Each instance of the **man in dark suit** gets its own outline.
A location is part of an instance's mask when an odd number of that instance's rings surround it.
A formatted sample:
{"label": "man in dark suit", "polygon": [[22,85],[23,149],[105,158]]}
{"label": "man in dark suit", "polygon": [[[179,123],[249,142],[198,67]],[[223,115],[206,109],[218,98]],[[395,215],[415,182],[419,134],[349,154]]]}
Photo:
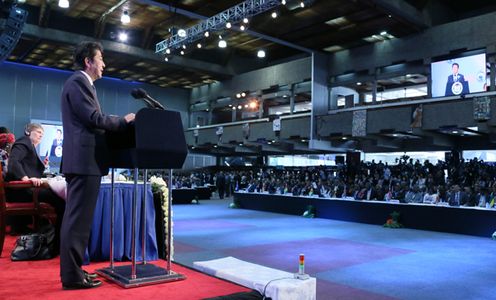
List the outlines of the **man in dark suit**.
{"label": "man in dark suit", "polygon": [[88,243],[94,211],[99,191],[101,176],[108,174],[107,157],[108,153],[104,135],[105,131],[124,131],[134,119],[134,113],[129,114],[124,117],[106,115],[102,112],[93,83],[96,80],[101,78],[105,66],[102,55],[103,50],[101,44],[94,42],[82,42],[76,48],[74,55],[74,63],[78,70],[65,82],[61,98],[61,107],[63,126],[63,143],[62,172],[66,175],[67,187],[67,204],[62,226],[61,238],[60,273],[63,289],[81,289],[97,287],[101,285],[101,281],[95,280],[96,274],[89,274],[81,269],[85,250]]}
{"label": "man in dark suit", "polygon": [[445,96],[449,96],[466,94],[470,93],[469,88],[468,82],[465,79],[463,75],[459,73],[459,64],[457,63],[453,63],[452,66],[452,75],[449,75],[447,79],[446,87],[445,92]]}

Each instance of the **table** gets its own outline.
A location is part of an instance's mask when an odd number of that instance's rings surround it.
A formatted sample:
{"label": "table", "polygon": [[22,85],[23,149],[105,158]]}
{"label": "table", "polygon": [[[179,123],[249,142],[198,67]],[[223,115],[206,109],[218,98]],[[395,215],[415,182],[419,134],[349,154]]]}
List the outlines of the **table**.
{"label": "table", "polygon": [[[121,182],[115,183],[115,194],[114,253],[114,261],[131,260],[132,206],[133,192],[133,183]],[[111,183],[102,183],[99,194],[95,211],[88,249],[89,259],[95,261],[109,260],[110,256],[110,233]],[[147,184],[146,207],[146,252],[145,256],[147,261],[158,259],[158,255],[155,225],[155,213],[153,196],[151,186]],[[142,238],[141,213],[143,193],[143,184],[138,185],[137,210],[136,243],[136,255],[137,261],[142,261]]]}
{"label": "table", "polygon": [[197,194],[196,190],[191,188],[186,188],[174,189],[173,187],[172,192],[172,204],[191,204],[192,200],[194,200]]}
{"label": "table", "polygon": [[315,217],[380,225],[384,224],[394,210],[400,213],[400,222],[407,228],[455,233],[479,236],[490,237],[496,229],[496,210],[476,207],[454,207],[430,204],[396,203],[383,201],[349,200],[334,198],[325,198],[258,193],[236,192],[234,196],[234,202],[242,208],[297,215],[302,215],[309,205],[314,206],[316,213]]}

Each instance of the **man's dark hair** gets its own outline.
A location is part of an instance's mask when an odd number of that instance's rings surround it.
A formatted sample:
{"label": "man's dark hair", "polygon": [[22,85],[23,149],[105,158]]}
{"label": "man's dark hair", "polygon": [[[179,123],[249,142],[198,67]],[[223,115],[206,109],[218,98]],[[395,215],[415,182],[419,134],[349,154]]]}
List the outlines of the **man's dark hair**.
{"label": "man's dark hair", "polygon": [[454,63],[453,62],[452,67],[456,65],[459,69],[459,64],[458,63]]}
{"label": "man's dark hair", "polygon": [[85,66],[85,58],[89,58],[91,61],[95,57],[97,49],[98,50],[103,54],[103,48],[101,44],[97,42],[88,41],[84,41],[77,45],[74,54],[73,60],[75,68],[79,70],[84,70]]}
{"label": "man's dark hair", "polygon": [[6,127],[2,127],[4,126],[0,127],[0,134],[5,133],[10,133],[10,130]]}

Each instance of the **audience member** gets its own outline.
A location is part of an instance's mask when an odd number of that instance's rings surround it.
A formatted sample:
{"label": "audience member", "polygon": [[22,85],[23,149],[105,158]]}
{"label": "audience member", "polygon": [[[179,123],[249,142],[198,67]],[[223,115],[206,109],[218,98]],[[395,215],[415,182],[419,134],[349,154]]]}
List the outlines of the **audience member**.
{"label": "audience member", "polygon": [[[35,187],[40,187],[43,183],[41,178],[45,169],[45,164],[41,160],[36,151],[36,148],[40,143],[43,137],[44,129],[40,124],[33,123],[27,125],[25,131],[25,136],[17,139],[13,145],[9,156],[8,165],[8,170],[6,178],[7,181],[15,181],[19,180],[26,181],[31,181]],[[38,198],[40,202],[45,202],[51,204],[55,209],[57,216],[55,242],[55,248],[58,252],[60,239],[60,228],[65,208],[65,200],[59,197],[50,189],[46,188],[39,191]],[[9,190],[7,196],[8,201],[25,202],[32,201],[32,196],[33,190]],[[27,230],[25,221],[20,218],[16,218],[11,221],[13,231],[24,232]]]}

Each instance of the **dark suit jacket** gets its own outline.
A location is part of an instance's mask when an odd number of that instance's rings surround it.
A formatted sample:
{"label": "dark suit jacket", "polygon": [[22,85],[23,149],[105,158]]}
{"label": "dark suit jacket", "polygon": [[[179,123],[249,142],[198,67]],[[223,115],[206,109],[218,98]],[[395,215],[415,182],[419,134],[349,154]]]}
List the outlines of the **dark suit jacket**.
{"label": "dark suit jacket", "polygon": [[108,173],[108,152],[104,134],[106,130],[111,131],[118,131],[123,130],[128,126],[123,117],[111,116],[103,114],[95,90],[89,81],[81,71],[77,71],[65,82],[61,98],[61,107],[63,126],[63,152],[61,172],[65,174],[90,175],[102,176]]}
{"label": "dark suit jacket", "polygon": [[45,169],[45,167],[43,163],[39,157],[34,146],[28,136],[23,136],[15,141],[12,147],[11,152],[9,156],[8,171],[6,178],[7,181],[19,180],[24,176],[41,178]]}
{"label": "dark suit jacket", "polygon": [[[445,96],[452,96],[454,95],[452,91],[452,86],[455,81],[454,80],[453,75],[449,75],[451,76],[448,76],[446,86],[445,92]],[[458,79],[457,81],[461,83],[463,87],[461,94],[465,94],[470,93],[469,88],[468,82],[467,82],[462,74],[458,74]]]}

